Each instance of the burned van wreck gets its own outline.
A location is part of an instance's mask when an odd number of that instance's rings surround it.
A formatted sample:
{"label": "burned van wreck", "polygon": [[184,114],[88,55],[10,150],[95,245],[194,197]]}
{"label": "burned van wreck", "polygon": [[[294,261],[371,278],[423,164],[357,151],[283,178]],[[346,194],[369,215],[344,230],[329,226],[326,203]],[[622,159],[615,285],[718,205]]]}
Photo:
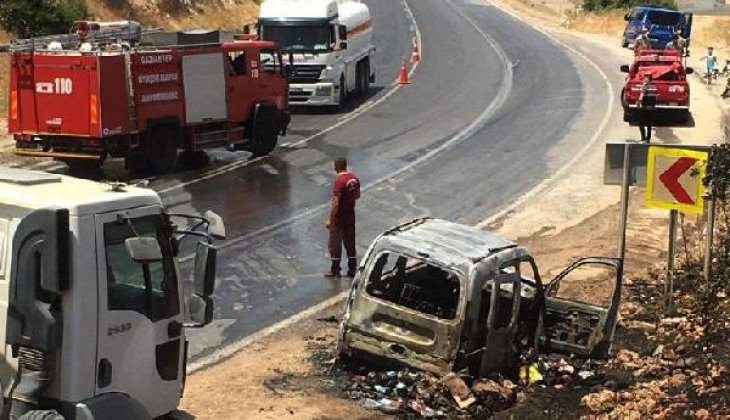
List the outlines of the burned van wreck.
{"label": "burned van wreck", "polygon": [[[520,355],[529,352],[572,354],[588,358],[602,358],[608,355],[615,330],[621,293],[622,263],[617,258],[586,258],[575,262],[549,282],[543,282],[533,256],[526,248],[478,229],[438,219],[420,218],[393,228],[377,237],[366,254],[352,285],[339,333],[337,351],[339,355],[375,357],[441,375],[466,369],[474,377],[496,372],[508,373],[517,366]],[[604,296],[580,294],[587,282],[606,281],[609,292]]]}

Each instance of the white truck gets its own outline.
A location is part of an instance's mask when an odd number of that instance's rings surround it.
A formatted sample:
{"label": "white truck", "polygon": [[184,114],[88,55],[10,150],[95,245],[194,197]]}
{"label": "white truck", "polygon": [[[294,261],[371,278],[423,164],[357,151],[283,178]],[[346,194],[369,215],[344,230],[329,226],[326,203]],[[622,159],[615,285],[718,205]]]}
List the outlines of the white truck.
{"label": "white truck", "polygon": [[373,63],[375,48],[372,41],[373,29],[368,6],[358,0],[266,0],[261,4],[257,30],[261,39],[276,41],[292,65],[289,98],[290,105],[325,106],[342,107],[349,95],[366,95],[375,80],[375,70]]}
{"label": "white truck", "polygon": [[[158,195],[153,190],[87,181],[64,176],[16,169],[0,168],[0,384],[3,394],[1,419],[42,420],[109,420],[150,419],[165,415],[176,409],[184,387],[187,350],[185,328],[205,326],[212,320],[213,308],[210,296],[214,289],[216,250],[211,241],[225,235],[221,218],[210,211],[203,217],[177,215],[166,213]],[[184,303],[182,282],[176,259],[181,239],[192,236],[202,238],[197,245],[194,274],[194,290]],[[180,230],[170,221],[181,216],[190,230]]]}

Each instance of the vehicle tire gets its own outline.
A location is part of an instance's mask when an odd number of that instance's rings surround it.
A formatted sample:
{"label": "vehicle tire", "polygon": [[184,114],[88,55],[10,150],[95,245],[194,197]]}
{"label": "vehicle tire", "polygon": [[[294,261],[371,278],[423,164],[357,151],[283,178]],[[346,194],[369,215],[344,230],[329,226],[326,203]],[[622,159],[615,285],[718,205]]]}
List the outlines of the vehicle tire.
{"label": "vehicle tire", "polygon": [[207,167],[210,163],[210,159],[208,155],[203,151],[194,151],[185,150],[180,154],[178,162],[183,168],[190,169],[201,169]]}
{"label": "vehicle tire", "polygon": [[101,169],[103,162],[102,160],[72,160],[64,160],[64,162],[69,168],[69,175],[79,178],[94,179],[99,178],[102,172]]}
{"label": "vehicle tire", "polygon": [[28,412],[27,412],[16,419],[18,420],[65,420],[65,418],[55,410],[33,410]]}
{"label": "vehicle tire", "polygon": [[254,157],[266,156],[274,149],[278,141],[279,127],[277,115],[274,110],[268,107],[260,107],[255,115],[254,126],[250,140],[250,150]]}
{"label": "vehicle tire", "polygon": [[344,74],[343,74],[340,79],[340,86],[339,97],[338,110],[342,110],[346,104],[347,96],[347,91],[346,82]]}
{"label": "vehicle tire", "polygon": [[363,93],[363,78],[364,74],[363,69],[363,62],[361,61],[356,64],[356,72],[355,79],[356,83],[354,95],[356,97],[360,97]]}
{"label": "vehicle tire", "polygon": [[370,59],[366,57],[363,62],[363,95],[367,97],[369,93],[371,85],[371,74]]}
{"label": "vehicle tire", "polygon": [[166,173],[172,170],[175,166],[177,155],[177,146],[178,142],[175,131],[170,126],[159,126],[154,128],[150,136],[148,136],[145,146],[145,150],[150,169],[156,174]]}
{"label": "vehicle tire", "polygon": [[628,46],[628,41],[624,40],[623,39],[621,44],[622,48],[627,48]]}

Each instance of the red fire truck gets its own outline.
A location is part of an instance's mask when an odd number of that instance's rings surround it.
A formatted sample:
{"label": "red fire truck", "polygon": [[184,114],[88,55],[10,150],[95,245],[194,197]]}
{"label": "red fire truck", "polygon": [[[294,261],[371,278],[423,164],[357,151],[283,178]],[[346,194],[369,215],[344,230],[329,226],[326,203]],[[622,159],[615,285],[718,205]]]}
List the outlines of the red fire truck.
{"label": "red fire truck", "polygon": [[[670,126],[682,126],[690,121],[690,87],[686,76],[693,73],[693,69],[685,67],[679,54],[674,50],[643,50],[636,56],[632,65],[621,65],[621,72],[628,73],[625,85],[621,93],[621,102],[624,109],[624,121],[634,125],[639,123],[640,111],[651,116],[654,123]],[[652,76],[652,83],[656,88],[656,103],[649,107],[641,109],[638,102],[644,77],[648,74]]]}
{"label": "red fire truck", "polygon": [[107,156],[123,158],[129,169],[165,172],[174,168],[178,149],[193,153],[209,147],[224,146],[245,148],[257,156],[269,154],[274,148],[280,134],[284,135],[290,119],[288,108],[288,79],[277,44],[271,42],[227,39],[220,31],[209,32],[198,31],[181,33],[158,33],[151,44],[122,42],[117,34],[108,42],[76,38],[76,48],[67,48],[67,38],[61,41],[50,40],[40,48],[29,42],[17,43],[11,59],[9,130],[15,137],[17,155],[54,158],[66,162],[72,169],[98,167]]}

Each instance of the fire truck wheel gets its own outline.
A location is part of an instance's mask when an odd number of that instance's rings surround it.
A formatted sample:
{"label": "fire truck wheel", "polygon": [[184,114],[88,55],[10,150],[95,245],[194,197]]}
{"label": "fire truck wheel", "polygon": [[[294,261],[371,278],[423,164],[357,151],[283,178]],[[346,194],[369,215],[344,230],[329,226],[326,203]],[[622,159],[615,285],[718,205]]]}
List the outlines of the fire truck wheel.
{"label": "fire truck wheel", "polygon": [[93,161],[81,160],[65,160],[64,162],[69,168],[69,174],[75,177],[82,178],[94,178],[98,177],[101,173],[101,168],[102,162],[94,160]]}
{"label": "fire truck wheel", "polygon": [[193,169],[199,169],[207,167],[210,163],[210,159],[208,155],[203,151],[194,151],[185,150],[180,154],[179,161],[180,165],[186,168]]}
{"label": "fire truck wheel", "polygon": [[63,416],[54,410],[32,410],[18,417],[18,420],[65,420]]}
{"label": "fire truck wheel", "polygon": [[255,128],[250,140],[250,149],[254,157],[266,156],[275,148],[278,138],[279,129],[275,112],[271,108],[262,107],[256,114]]}
{"label": "fire truck wheel", "polygon": [[147,140],[145,147],[148,157],[150,169],[156,173],[165,173],[171,171],[175,165],[177,154],[177,140],[175,137],[175,131],[171,128],[167,126],[160,126],[155,128]]}

